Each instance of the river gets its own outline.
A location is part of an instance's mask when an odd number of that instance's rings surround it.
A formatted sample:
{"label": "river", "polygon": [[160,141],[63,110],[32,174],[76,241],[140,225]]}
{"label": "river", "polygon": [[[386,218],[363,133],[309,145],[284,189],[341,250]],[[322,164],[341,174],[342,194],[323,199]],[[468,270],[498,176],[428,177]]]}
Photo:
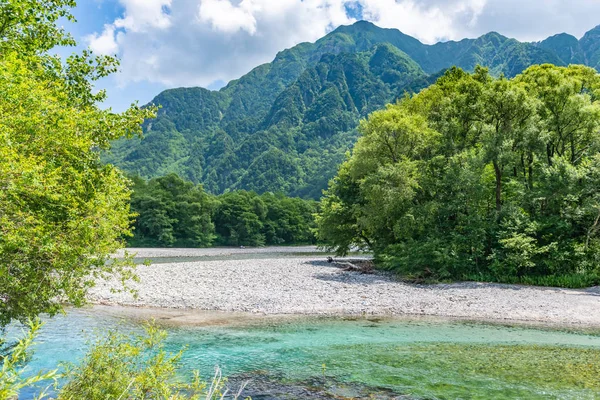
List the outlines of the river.
{"label": "river", "polygon": [[[370,393],[382,399],[405,395],[410,399],[600,399],[600,337],[599,332],[527,326],[494,325],[437,318],[390,318],[352,317],[338,318],[298,317],[242,317],[238,314],[212,313],[198,316],[190,327],[180,320],[176,324],[162,317],[169,334],[167,348],[174,352],[187,346],[181,363],[184,369],[199,369],[205,378],[210,378],[215,366],[219,365],[233,386],[252,378],[246,393],[256,399],[315,398],[367,398]],[[94,339],[112,329],[129,331],[141,329],[141,321],[154,313],[161,318],[161,313],[150,310],[135,310],[112,307],[96,307],[69,311],[66,316],[59,316],[47,321],[40,334],[29,368],[31,372],[54,368],[58,361],[77,362]],[[22,399],[31,398],[32,391],[23,394]],[[165,315],[177,315],[176,310]]]}

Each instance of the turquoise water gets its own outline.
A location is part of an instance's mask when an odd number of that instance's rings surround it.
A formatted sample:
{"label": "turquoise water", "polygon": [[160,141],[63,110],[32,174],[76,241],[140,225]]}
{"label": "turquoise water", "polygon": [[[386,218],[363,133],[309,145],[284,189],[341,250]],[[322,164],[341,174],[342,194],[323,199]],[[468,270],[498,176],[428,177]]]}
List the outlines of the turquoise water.
{"label": "turquoise water", "polygon": [[[398,394],[408,394],[416,398],[441,399],[600,399],[600,374],[595,378],[583,377],[600,371],[600,336],[593,334],[521,327],[510,327],[436,320],[344,319],[296,318],[276,321],[269,319],[245,325],[201,327],[169,327],[168,348],[174,352],[187,345],[183,361],[183,368],[200,370],[204,377],[209,378],[218,364],[226,376],[255,376],[274,385],[319,385],[324,393],[352,393],[358,389],[367,394],[385,390]],[[96,310],[75,310],[47,322],[40,335],[30,367],[32,371],[55,368],[57,361],[75,362],[82,356],[95,336],[110,329],[133,330],[141,328],[139,323]]]}

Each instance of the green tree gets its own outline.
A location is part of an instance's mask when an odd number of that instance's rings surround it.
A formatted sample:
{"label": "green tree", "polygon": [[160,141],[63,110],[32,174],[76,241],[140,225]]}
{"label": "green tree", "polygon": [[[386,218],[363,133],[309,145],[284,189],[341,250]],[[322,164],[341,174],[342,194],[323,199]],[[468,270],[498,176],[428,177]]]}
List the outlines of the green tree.
{"label": "green tree", "polygon": [[62,17],[72,22],[76,21],[69,10],[77,5],[75,0],[48,0],[44,1],[32,0],[5,0],[0,5],[0,53],[4,54],[13,51],[28,55],[37,54],[42,54],[57,46],[71,46],[76,44],[73,38],[61,27],[56,24]]}
{"label": "green tree", "polygon": [[[49,383],[48,386],[52,386],[52,381],[58,377],[57,371],[41,372],[37,374],[25,377],[26,365],[30,355],[29,351],[41,326],[38,320],[27,325],[29,329],[26,335],[15,344],[12,347],[8,353],[3,355],[1,359],[2,366],[0,369],[0,399],[16,399],[22,389],[43,382]],[[45,394],[43,390],[37,398],[43,398]]]}
{"label": "green tree", "polygon": [[265,242],[269,245],[278,245],[285,244],[289,245],[298,244],[314,244],[315,242],[313,231],[315,227],[314,219],[314,215],[317,211],[317,202],[304,200],[299,198],[291,198],[281,194],[264,193],[261,197],[266,206],[267,210],[262,230],[265,236]]}
{"label": "green tree", "polygon": [[478,68],[470,75],[456,68],[448,70],[432,87],[372,115],[361,123],[361,136],[348,160],[343,164],[322,201],[322,211],[317,220],[320,239],[342,254],[354,246],[371,248],[382,265],[411,276],[459,279],[480,279],[579,286],[599,281],[598,224],[599,195],[596,172],[599,155],[600,126],[599,77],[595,70],[580,66],[561,67],[543,65],[532,67],[513,79],[490,77],[486,69]]}
{"label": "green tree", "polygon": [[181,246],[202,247],[211,245],[214,238],[214,227],[211,218],[214,206],[214,201],[211,196],[205,193],[201,185],[196,185],[182,179],[173,173],[172,174],[146,182],[136,177],[131,201],[132,211],[137,214],[134,229],[135,237],[128,243],[137,245]]}
{"label": "green tree", "polygon": [[[69,57],[64,63],[58,57],[49,55],[48,50],[58,45],[74,45],[73,41],[57,24],[60,18],[73,19],[68,10],[76,2],[68,0],[7,0],[0,3],[0,329],[15,319],[23,322],[43,313],[52,315],[60,311],[65,303],[80,305],[85,301],[86,291],[99,276],[117,275],[124,280],[132,276],[132,262],[110,260],[115,251],[124,245],[123,238],[130,235],[129,181],[118,169],[100,162],[99,151],[107,150],[113,140],[141,133],[142,121],[155,115],[155,108],[140,109],[135,105],[121,115],[99,108],[97,104],[105,98],[105,92],[93,92],[93,82],[113,72],[118,62],[111,57],[96,57],[88,51]],[[163,333],[151,328],[147,337],[130,340],[115,334],[93,348],[82,364],[70,370],[66,387],[59,394],[59,398],[181,398],[220,398],[221,379],[214,382],[217,391],[206,390],[196,375],[188,386],[175,382],[177,355],[171,356],[162,348]],[[28,351],[40,326],[40,322],[30,322],[26,337],[14,344],[1,340],[0,400],[16,398],[24,387],[57,377],[56,370],[24,378],[24,369],[29,357]],[[183,217],[199,211],[184,201],[177,217]],[[198,231],[187,232],[196,239]]]}
{"label": "green tree", "polygon": [[[93,400],[118,399],[143,399],[204,400],[221,399],[229,392],[224,388],[226,380],[222,379],[218,371],[210,386],[201,380],[198,372],[194,371],[187,384],[183,379],[179,364],[183,351],[173,354],[165,349],[166,332],[158,328],[153,324],[148,324],[143,335],[126,335],[111,331],[105,338],[98,340],[86,355],[80,364],[69,366],[63,378],[66,382],[57,395],[58,400],[86,399]],[[239,393],[231,397],[235,399],[239,398]]]}
{"label": "green tree", "polygon": [[0,5],[0,203],[0,326],[16,319],[23,321],[42,313],[53,314],[61,310],[64,302],[79,305],[84,302],[86,290],[99,275],[119,273],[124,279],[132,275],[126,263],[106,262],[115,251],[123,245],[122,238],[129,234],[129,192],[126,179],[115,167],[100,164],[98,149],[108,149],[112,140],[141,133],[141,122],[155,114],[152,108],[142,110],[135,105],[121,115],[100,108],[95,104],[105,96],[104,92],[92,93],[93,81],[107,75],[115,68],[115,59],[95,58],[88,52],[70,57],[64,64],[46,52],[54,46],[74,43],[56,23],[60,17],[71,18],[67,8],[75,4],[71,1],[49,1],[11,0]]}
{"label": "green tree", "polygon": [[242,245],[251,246],[260,246],[265,244],[265,237],[262,232],[264,219],[266,215],[266,208],[264,203],[256,193],[243,191],[238,191],[227,193],[219,197],[219,203],[215,211],[214,220],[220,244],[238,246]]}

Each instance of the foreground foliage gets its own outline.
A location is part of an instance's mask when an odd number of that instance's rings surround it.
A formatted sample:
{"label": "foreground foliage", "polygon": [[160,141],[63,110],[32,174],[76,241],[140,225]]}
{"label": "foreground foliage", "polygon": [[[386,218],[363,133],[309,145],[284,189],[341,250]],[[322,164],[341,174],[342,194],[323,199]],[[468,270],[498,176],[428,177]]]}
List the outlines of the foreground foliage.
{"label": "foreground foliage", "polygon": [[428,89],[372,115],[360,124],[362,134],[350,158],[342,165],[323,202],[323,211],[318,221],[320,237],[341,254],[353,246],[371,248],[383,266],[412,277],[446,279],[480,279],[568,286],[587,286],[600,282],[600,98],[600,76],[593,69],[581,66],[559,67],[544,65],[532,67],[513,79],[491,77],[485,69],[478,67],[473,75],[456,68],[449,71]]}
{"label": "foreground foliage", "polygon": [[122,272],[124,278],[131,276],[128,267],[118,263],[106,264],[108,257],[123,244],[122,239],[129,231],[129,192],[126,179],[116,168],[100,164],[98,149],[108,149],[111,140],[141,132],[141,123],[154,114],[152,109],[142,110],[134,106],[122,114],[100,109],[96,104],[104,99],[105,94],[92,92],[93,82],[113,71],[117,60],[105,57],[96,57],[87,52],[69,57],[65,62],[47,53],[53,46],[75,44],[56,24],[59,18],[71,18],[68,9],[75,2],[64,0],[42,2],[23,0],[12,0],[0,3],[0,157],[0,328],[14,319],[24,321],[41,313],[53,314],[62,309],[61,302],[81,304],[84,300],[86,288],[93,284],[94,275]]}
{"label": "foreground foliage", "polygon": [[[175,354],[169,353],[165,348],[166,332],[151,324],[147,325],[143,335],[126,335],[115,332],[109,333],[106,338],[99,340],[91,349],[79,365],[69,367],[63,377],[67,383],[59,390],[58,400],[70,400],[83,399],[94,400],[117,399],[133,399],[210,400],[223,398],[229,392],[224,388],[226,381],[221,378],[219,370],[210,385],[201,380],[198,372],[194,371],[189,379],[189,383],[184,382],[179,365],[183,350]],[[231,398],[238,399],[239,393]]]}
{"label": "foreground foliage", "polygon": [[2,369],[0,369],[0,400],[17,399],[21,390],[37,388],[37,399],[54,398],[61,400],[90,400],[125,399],[148,400],[152,399],[189,400],[220,400],[229,394],[229,398],[238,399],[243,388],[236,394],[231,394],[225,387],[227,380],[222,378],[219,368],[209,384],[201,380],[198,371],[182,371],[179,364],[184,349],[174,354],[165,350],[166,331],[160,329],[152,323],[147,324],[143,333],[128,335],[113,331],[96,341],[79,364],[65,365],[65,370],[61,372],[56,370],[34,374],[26,368],[32,345],[41,325],[40,321],[30,322],[25,337],[11,347],[2,357]]}
{"label": "foreground foliage", "polygon": [[[118,169],[100,163],[99,152],[108,149],[111,141],[141,133],[141,122],[154,116],[154,108],[140,109],[135,105],[120,115],[97,106],[105,99],[105,93],[93,91],[93,82],[115,71],[118,61],[111,57],[97,57],[87,50],[64,60],[48,52],[56,46],[76,45],[74,41],[57,23],[62,19],[75,21],[69,10],[76,5],[74,0],[9,0],[0,2],[0,330],[4,335],[9,322],[32,320],[40,314],[54,315],[62,310],[65,303],[80,305],[85,301],[86,291],[99,275],[118,275],[124,280],[132,277],[131,263],[114,261],[107,263],[111,255],[124,245],[123,238],[130,235],[129,181]],[[164,333],[150,326],[145,336],[128,337],[112,334],[93,348],[81,365],[71,368],[65,377],[67,384],[57,395],[62,399],[221,399],[222,380],[217,379],[209,389],[195,375],[187,386],[176,381],[178,355],[169,355],[163,348]],[[36,385],[51,385],[58,376],[56,371],[31,375],[27,368],[30,348],[40,326],[40,322],[30,322],[23,339],[13,343],[4,336],[0,339],[0,400],[16,399],[23,389]]]}
{"label": "foreground foliage", "polygon": [[[57,371],[40,372],[32,375],[27,369],[27,362],[30,356],[29,351],[41,326],[41,322],[37,321],[30,321],[28,325],[28,330],[24,335],[24,337],[14,344],[10,343],[5,343],[3,339],[0,343],[3,348],[0,359],[2,363],[2,367],[0,370],[0,400],[11,399],[16,399],[22,389],[30,387],[34,385],[43,385],[44,383],[49,387],[53,385],[53,381],[58,377]],[[38,398],[43,398],[46,391],[42,390]]]}

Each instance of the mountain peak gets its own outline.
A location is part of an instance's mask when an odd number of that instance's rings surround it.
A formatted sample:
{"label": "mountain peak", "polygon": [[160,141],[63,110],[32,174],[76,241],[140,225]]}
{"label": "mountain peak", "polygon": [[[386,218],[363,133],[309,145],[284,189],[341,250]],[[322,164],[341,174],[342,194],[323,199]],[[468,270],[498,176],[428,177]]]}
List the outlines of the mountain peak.
{"label": "mountain peak", "polygon": [[572,38],[576,39],[576,37],[572,35],[565,32],[561,33],[559,33],[551,36],[547,39],[545,40],[552,39],[566,39],[571,40]]}
{"label": "mountain peak", "polygon": [[477,39],[474,40],[496,41],[500,41],[502,42],[508,39],[510,39],[509,38],[495,31],[491,31],[485,34],[484,34]]}
{"label": "mountain peak", "polygon": [[566,33],[560,33],[549,37],[541,42],[537,43],[536,45],[541,48],[549,51],[553,51],[561,60],[565,65],[572,64],[581,64],[585,63],[585,56],[582,50],[579,42],[576,37]]}
{"label": "mountain peak", "polygon": [[369,21],[364,20],[360,20],[351,25],[352,26],[359,29],[371,29],[375,28],[376,29],[383,29],[381,28]]}
{"label": "mountain peak", "polygon": [[600,25],[594,28],[586,33],[579,42],[585,55],[586,64],[595,68],[600,72]]}
{"label": "mountain peak", "polygon": [[363,32],[373,32],[382,31],[385,29],[379,27],[371,22],[364,20],[360,20],[350,25],[341,25],[330,33],[344,33],[349,34]]}

